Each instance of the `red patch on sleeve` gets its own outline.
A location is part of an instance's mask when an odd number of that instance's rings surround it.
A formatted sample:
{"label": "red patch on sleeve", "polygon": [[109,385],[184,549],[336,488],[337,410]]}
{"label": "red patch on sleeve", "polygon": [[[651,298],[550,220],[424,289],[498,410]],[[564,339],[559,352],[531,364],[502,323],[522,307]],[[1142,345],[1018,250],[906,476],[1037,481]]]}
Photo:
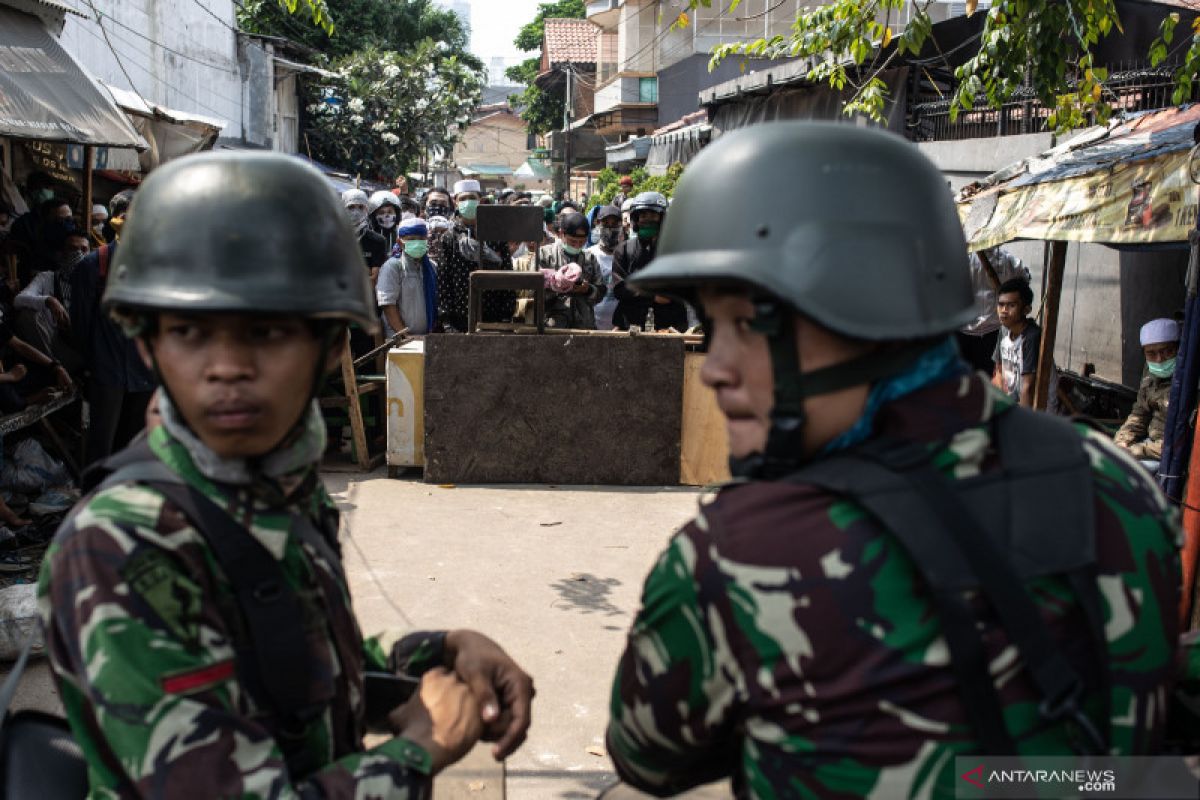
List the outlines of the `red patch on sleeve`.
{"label": "red patch on sleeve", "polygon": [[182,673],[161,678],[161,684],[163,691],[169,694],[182,694],[196,691],[210,686],[230,678],[234,673],[234,662],[230,660]]}

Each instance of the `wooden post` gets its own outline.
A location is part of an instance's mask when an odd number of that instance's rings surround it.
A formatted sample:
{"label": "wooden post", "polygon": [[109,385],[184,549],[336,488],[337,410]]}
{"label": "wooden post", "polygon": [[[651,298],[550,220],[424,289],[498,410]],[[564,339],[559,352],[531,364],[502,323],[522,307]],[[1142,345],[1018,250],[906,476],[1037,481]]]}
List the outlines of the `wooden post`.
{"label": "wooden post", "polygon": [[85,232],[89,233],[89,241],[90,239],[92,205],[94,201],[93,183],[94,145],[84,145],[83,170],[84,187],[83,210],[81,223]]}
{"label": "wooden post", "polygon": [[1035,383],[1034,408],[1043,411],[1047,408],[1052,372],[1061,294],[1066,261],[1067,241],[1055,241],[1051,243],[1046,285],[1043,301],[1045,313],[1043,318],[1039,357]]}
{"label": "wooden post", "polygon": [[985,271],[985,274],[992,288],[993,292],[998,292],[1001,284],[999,277],[994,268],[986,251],[980,250],[975,254],[978,258]]}

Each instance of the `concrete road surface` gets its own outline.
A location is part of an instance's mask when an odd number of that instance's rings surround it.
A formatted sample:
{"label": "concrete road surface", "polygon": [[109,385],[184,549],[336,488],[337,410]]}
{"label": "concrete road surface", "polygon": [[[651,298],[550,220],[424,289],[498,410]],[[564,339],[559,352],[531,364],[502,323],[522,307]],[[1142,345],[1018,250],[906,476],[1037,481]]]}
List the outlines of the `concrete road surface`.
{"label": "concrete road surface", "polygon": [[325,481],[345,511],[344,542],[345,564],[364,633],[391,627],[432,628],[472,627],[494,637],[534,676],[537,692],[529,741],[507,762],[509,798],[589,798],[616,779],[602,745],[612,676],[626,633],[637,609],[644,576],[672,533],[693,515],[701,493],[691,489],[602,488],[511,486],[441,488],[414,481],[332,475]]}

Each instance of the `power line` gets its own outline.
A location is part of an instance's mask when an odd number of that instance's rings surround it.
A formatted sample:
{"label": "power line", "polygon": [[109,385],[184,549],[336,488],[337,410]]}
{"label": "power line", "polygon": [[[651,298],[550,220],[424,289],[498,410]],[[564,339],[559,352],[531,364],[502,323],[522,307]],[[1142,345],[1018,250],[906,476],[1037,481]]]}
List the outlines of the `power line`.
{"label": "power line", "polygon": [[[139,61],[133,59],[131,63],[138,67],[150,77],[168,89],[174,91],[186,100],[221,119],[225,119],[226,112],[217,110],[189,95],[177,86],[163,79]],[[80,29],[86,32],[96,40],[108,45],[121,70],[129,84],[131,89],[148,108],[153,106],[140,93],[124,67],[119,56],[109,43],[93,32],[90,28],[81,25]],[[215,93],[218,97],[228,102],[234,103],[229,97]],[[240,108],[240,100],[236,103]]]}
{"label": "power line", "polygon": [[202,10],[223,26],[232,32],[236,35],[238,31],[236,28],[230,25],[223,19],[201,2],[201,0],[193,0],[194,3]]}
{"label": "power line", "polygon": [[161,49],[185,59],[219,71],[237,76],[241,74],[237,71],[221,65],[205,61],[177,50],[157,41],[126,25],[111,15],[95,10],[95,6],[92,0],[86,0],[98,16],[97,22],[100,22],[99,16],[107,17],[111,22],[136,36]]}
{"label": "power line", "polygon": [[88,4],[96,15],[96,19],[97,25],[100,29],[105,43],[116,60],[118,66],[128,82],[133,92],[149,107],[145,100],[137,91],[136,87],[125,68],[119,56],[109,40],[108,34],[101,21],[98,10],[92,0],[87,0]]}
{"label": "power line", "polygon": [[[124,29],[139,36],[143,40],[148,42],[168,52],[178,52],[146,36],[139,34],[128,26],[118,22]],[[134,59],[133,63],[153,78],[161,83],[169,89],[175,89],[174,85],[165,81],[143,64]],[[111,32],[118,42],[123,44],[130,50],[136,52],[139,45],[124,39],[115,30]],[[241,98],[232,98],[212,89],[211,94],[229,103],[240,106]],[[240,78],[240,71],[228,69],[219,66],[200,62],[225,74]],[[181,95],[199,103],[180,90]],[[99,26],[101,20],[97,19],[97,23]],[[115,21],[110,14],[109,19]]]}

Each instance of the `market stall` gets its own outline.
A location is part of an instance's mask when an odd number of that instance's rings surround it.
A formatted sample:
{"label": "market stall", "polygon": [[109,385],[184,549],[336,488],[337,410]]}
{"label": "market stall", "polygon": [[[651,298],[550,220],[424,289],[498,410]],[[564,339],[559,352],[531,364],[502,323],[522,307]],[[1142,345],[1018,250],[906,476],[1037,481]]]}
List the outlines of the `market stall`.
{"label": "market stall", "polygon": [[68,145],[80,146],[80,168],[83,174],[82,207],[90,209],[92,202],[92,172],[95,165],[95,147],[146,149],[147,144],[107,92],[98,85],[61,46],[39,17],[0,6],[0,136],[25,141],[29,154],[44,169],[64,169],[70,156],[67,150]]}
{"label": "market stall", "polygon": [[965,188],[959,197],[959,208],[970,250],[974,252],[1019,239],[1045,240],[1049,245],[1043,288],[1042,338],[1035,394],[1038,409],[1047,407],[1068,242],[1098,243],[1121,249],[1149,251],[1191,248],[1191,259],[1187,277],[1184,331],[1173,381],[1159,481],[1170,498],[1184,508],[1184,605],[1181,610],[1185,623],[1193,617],[1193,593],[1200,547],[1200,449],[1194,445],[1197,381],[1200,376],[1200,304],[1197,300],[1198,276],[1197,191],[1200,106],[1192,105],[1131,115],[1084,133],[1044,153],[1011,166]]}

